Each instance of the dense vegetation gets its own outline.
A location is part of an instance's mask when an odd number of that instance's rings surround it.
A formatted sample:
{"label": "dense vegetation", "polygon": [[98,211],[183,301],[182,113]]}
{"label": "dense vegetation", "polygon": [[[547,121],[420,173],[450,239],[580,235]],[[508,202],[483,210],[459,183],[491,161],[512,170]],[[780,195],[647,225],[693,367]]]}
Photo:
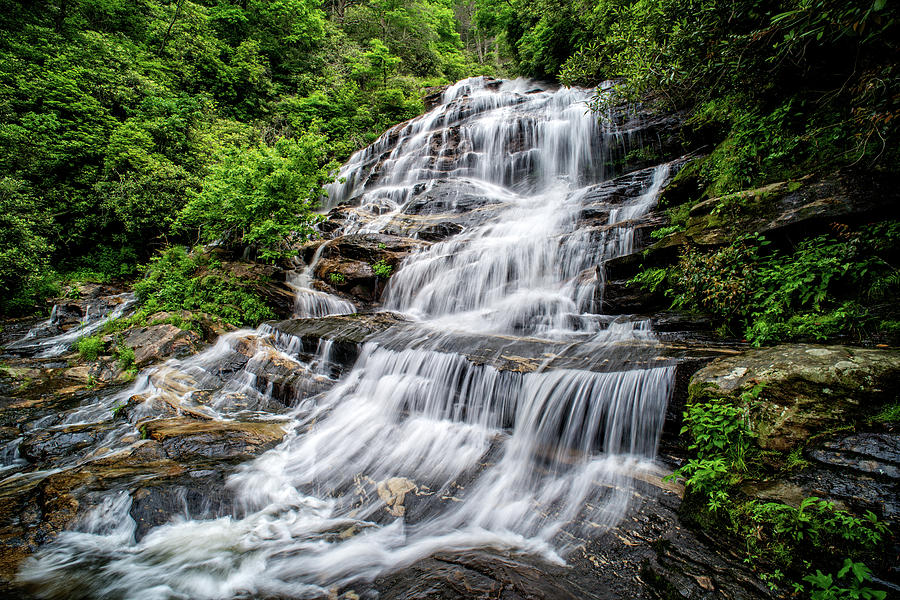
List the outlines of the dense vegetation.
{"label": "dense vegetation", "polygon": [[465,49],[451,0],[353,0],[323,4],[308,0],[57,0],[45,3],[3,0],[0,8],[0,312],[12,314],[34,310],[62,279],[106,279],[131,276],[157,251],[173,244],[215,241],[252,250],[263,261],[283,256],[290,241],[309,234],[310,210],[335,164],[394,124],[422,112],[422,87],[449,82],[482,69]]}
{"label": "dense vegetation", "polygon": [[495,33],[519,72],[532,76],[556,78],[571,84],[590,84],[602,79],[623,78],[620,91],[633,98],[654,95],[665,108],[687,110],[696,126],[712,130],[712,140],[718,143],[702,167],[702,184],[709,193],[727,193],[801,173],[853,163],[874,168],[896,165],[900,99],[897,95],[898,6],[881,0],[780,0],[723,2],[719,0],[588,0],[570,3],[551,0],[479,0],[478,25]]}

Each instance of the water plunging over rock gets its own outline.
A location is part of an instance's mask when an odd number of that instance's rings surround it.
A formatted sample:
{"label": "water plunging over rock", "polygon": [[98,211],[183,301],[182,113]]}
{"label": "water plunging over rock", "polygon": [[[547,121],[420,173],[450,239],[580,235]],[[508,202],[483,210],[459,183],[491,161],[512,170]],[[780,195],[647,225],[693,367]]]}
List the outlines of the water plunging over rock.
{"label": "water plunging over rock", "polygon": [[[18,580],[46,597],[66,597],[73,589],[84,596],[126,598],[331,597],[353,590],[397,589],[394,574],[437,559],[516,570],[517,589],[536,579],[534,564],[558,573],[567,558],[577,563],[600,534],[612,537],[635,499],[665,487],[653,462],[682,350],[657,338],[647,317],[603,314],[604,262],[634,251],[659,191],[683,163],[678,159],[608,182],[623,151],[640,140],[641,122],[633,115],[602,124],[586,108],[593,91],[475,78],[451,86],[429,113],[392,129],[346,164],[327,196],[334,220],[322,230],[328,239],[309,245],[306,265],[291,282],[296,291],[296,319],[226,334],[209,351],[146,370],[131,389],[80,403],[60,423],[81,455],[59,467],[95,481],[104,477],[89,469],[97,461],[127,457],[131,469],[112,478],[118,493],[69,511],[68,528],[23,565]],[[215,483],[209,472],[256,453],[260,456],[231,470],[222,490],[206,503],[186,502],[183,516],[166,523],[135,520],[161,502],[159,489],[185,490],[189,476]],[[79,438],[87,423],[105,424],[102,441]],[[339,316],[381,304],[392,313]],[[564,585],[548,582],[540,597],[557,598]],[[31,454],[50,447],[41,437],[25,442]],[[66,493],[76,498],[83,480],[66,480]]]}

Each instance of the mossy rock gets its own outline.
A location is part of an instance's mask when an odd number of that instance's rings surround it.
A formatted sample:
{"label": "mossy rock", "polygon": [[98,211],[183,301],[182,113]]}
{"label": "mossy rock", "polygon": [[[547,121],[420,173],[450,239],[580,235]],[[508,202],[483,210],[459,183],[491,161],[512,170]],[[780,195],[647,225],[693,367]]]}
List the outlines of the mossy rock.
{"label": "mossy rock", "polygon": [[[826,231],[832,222],[864,222],[873,218],[883,219],[886,212],[894,213],[897,197],[897,181],[895,176],[838,172],[819,179],[809,177],[799,180],[774,183],[758,188],[705,200],[691,206],[687,214],[683,230],[666,236],[650,248],[651,252],[687,245],[706,247],[725,245],[742,235],[757,233],[806,234],[817,231]],[[669,194],[675,200],[689,198],[676,187]]]}
{"label": "mossy rock", "polygon": [[900,350],[802,344],[785,344],[772,347],[748,350],[740,354],[717,359],[696,373],[690,382],[688,403],[694,403],[724,397],[738,400],[746,392],[761,384],[763,390],[750,406],[751,427],[757,435],[757,444],[764,450],[788,451],[797,447],[813,436],[851,424],[862,416],[876,412],[880,406],[897,396],[895,384],[900,373]]}

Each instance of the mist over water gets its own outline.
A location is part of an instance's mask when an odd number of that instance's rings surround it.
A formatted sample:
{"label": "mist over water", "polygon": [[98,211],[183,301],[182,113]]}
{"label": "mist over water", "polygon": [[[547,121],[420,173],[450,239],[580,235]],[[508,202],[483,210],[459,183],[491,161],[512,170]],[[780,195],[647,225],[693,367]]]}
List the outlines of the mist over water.
{"label": "mist over water", "polygon": [[[656,342],[647,320],[602,315],[602,262],[633,250],[633,220],[647,214],[670,173],[666,164],[656,168],[640,195],[611,207],[604,227],[589,230],[581,223],[586,200],[607,176],[605,164],[622,142],[621,133],[603,129],[586,105],[594,91],[564,88],[552,91],[527,81],[497,83],[477,78],[459,82],[445,92],[442,103],[424,115],[397,127],[351,158],[328,193],[331,206],[349,202],[357,207],[341,234],[385,231],[438,182],[477,197],[479,218],[456,235],[415,252],[393,273],[383,297],[384,308],[407,315],[414,325],[388,330],[366,342],[353,368],[337,381],[327,367],[331,350],[327,340],[309,362],[298,359],[297,340],[266,327],[229,334],[205,353],[144,373],[133,390],[158,399],[174,393],[187,402],[193,389],[216,389],[205,416],[224,421],[246,412],[265,417],[265,393],[252,386],[255,370],[273,355],[297,362],[321,386],[295,399],[283,443],[236,469],[226,483],[238,500],[234,515],[204,519],[177,518],[137,540],[127,491],[111,495],[73,531],[64,532],[26,564],[20,576],[47,597],[65,597],[72,589],[97,598],[218,598],[258,596],[309,598],[407,566],[438,551],[475,549],[532,554],[561,564],[576,537],[614,525],[629,507],[632,476],[652,464],[673,382],[674,366],[647,367]],[[311,273],[318,254],[297,277],[297,317],[353,313],[353,304],[311,288]],[[525,346],[542,348],[537,365],[509,370],[471,359],[472,351],[496,352]],[[256,343],[254,357],[242,371],[223,376],[219,367],[238,343]],[[251,391],[256,401],[236,407],[231,398]],[[460,197],[449,194],[439,210],[451,213]],[[563,358],[579,368],[554,367]]]}

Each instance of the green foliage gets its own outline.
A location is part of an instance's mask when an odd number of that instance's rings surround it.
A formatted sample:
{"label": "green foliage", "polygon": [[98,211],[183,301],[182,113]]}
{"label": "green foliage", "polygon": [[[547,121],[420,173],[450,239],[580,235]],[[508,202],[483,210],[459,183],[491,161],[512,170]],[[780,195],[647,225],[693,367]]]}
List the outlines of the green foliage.
{"label": "green foliage", "polygon": [[[0,14],[0,300],[2,313],[32,312],[55,290],[54,263],[64,279],[102,281],[135,275],[138,266],[163,247],[216,238],[248,246],[266,260],[289,253],[290,239],[304,237],[313,218],[309,212],[334,158],[340,162],[394,124],[422,112],[422,90],[482,70],[464,48],[451,0],[377,0],[328,3],[328,12],[313,0],[139,0],[27,3],[8,0]],[[246,193],[245,206],[236,201]]]}
{"label": "green foliage", "polygon": [[335,163],[326,163],[323,136],[308,132],[299,139],[281,138],[273,145],[228,152],[211,170],[204,183],[202,192],[188,203],[180,218],[180,228],[198,228],[202,241],[253,249],[260,260],[267,261],[284,258],[297,252],[293,247],[314,234],[313,225],[325,218],[313,212]]}
{"label": "green foliage", "polygon": [[[618,79],[618,98],[658,102],[669,108],[688,109],[694,125],[716,133],[714,150],[704,162],[703,181],[709,195],[731,192],[797,174],[851,164],[888,168],[897,161],[899,103],[895,93],[898,83],[898,6],[883,1],[797,0],[660,0],[600,0],[564,3],[554,0],[478,0],[475,20],[481,28],[495,34],[518,74],[559,80],[567,85],[593,85],[605,79]],[[607,103],[598,96],[595,108],[602,110]]]}
{"label": "green foliage", "polygon": [[776,502],[749,501],[734,509],[734,527],[736,532],[743,536],[748,554],[752,560],[767,559],[780,567],[799,569],[803,566],[796,552],[802,546],[807,560],[814,557],[829,557],[836,552],[856,551],[861,552],[877,550],[888,530],[887,525],[870,512],[860,517],[839,509],[831,502],[814,497],[807,497],[796,507]]}
{"label": "green foliage", "polygon": [[16,314],[29,311],[44,297],[55,291],[48,256],[52,249],[47,237],[49,230],[49,218],[38,208],[38,204],[23,181],[0,176],[0,312]]}
{"label": "green foliage", "polygon": [[[719,250],[707,251],[691,248],[684,251],[677,266],[663,276],[658,269],[641,273],[634,281],[646,285],[668,281],[674,306],[706,312],[715,316],[728,328],[740,328],[744,336],[756,346],[793,338],[824,340],[837,335],[853,334],[858,337],[869,331],[890,327],[890,320],[873,314],[867,307],[900,291],[896,257],[900,247],[900,222],[886,221],[853,231],[846,227],[837,227],[834,233],[802,240],[791,252],[769,249],[769,242],[759,235],[743,236]],[[729,210],[726,199],[719,210]]]}
{"label": "green foliage", "polygon": [[115,348],[113,353],[117,361],[117,365],[121,371],[136,371],[135,360],[135,354],[133,349],[125,344],[123,340],[121,338],[117,339]]}
{"label": "green foliage", "polygon": [[161,311],[179,311],[184,310],[208,313],[232,324],[254,326],[262,321],[273,318],[274,314],[258,295],[244,285],[247,284],[222,271],[220,261],[198,249],[189,254],[184,247],[174,247],[152,259],[145,278],[136,283],[134,289],[142,305],[142,314],[146,315]]}
{"label": "green foliage", "polygon": [[886,592],[872,589],[862,584],[871,580],[871,570],[862,563],[857,563],[846,557],[843,567],[837,573],[836,577],[824,574],[818,569],[814,575],[807,575],[802,579],[812,585],[811,600],[842,600],[847,599],[884,600],[887,596]]}
{"label": "green foliage", "polygon": [[874,422],[881,423],[893,423],[900,422],[900,402],[892,402],[881,409],[872,419]]}
{"label": "green foliage", "polygon": [[104,344],[99,336],[98,336],[80,338],[76,343],[76,348],[79,353],[81,360],[88,361],[95,361],[104,350]]}
{"label": "green foliage", "polygon": [[684,228],[683,225],[678,224],[674,224],[669,226],[663,227],[656,229],[651,232],[651,238],[657,240],[661,239],[671,234],[683,231]]}
{"label": "green foliage", "polygon": [[374,82],[386,86],[388,81],[388,77],[393,74],[401,62],[400,58],[391,54],[388,48],[380,39],[374,38],[369,41],[369,50],[363,53],[360,62],[351,63],[351,76],[361,83]]}
{"label": "green foliage", "polygon": [[641,271],[632,279],[629,282],[630,285],[636,285],[649,292],[655,292],[659,290],[667,280],[668,274],[668,270],[664,268],[648,268]]}
{"label": "green foliage", "polygon": [[744,497],[741,487],[764,475],[765,468],[753,443],[755,436],[749,417],[756,400],[764,390],[760,384],[742,393],[740,397],[709,397],[703,390],[692,390],[681,433],[688,435],[693,458],[669,477],[683,479],[686,490],[685,500],[693,509],[692,519],[706,526],[721,527],[741,539],[745,561],[760,572],[760,576],[773,590],[784,583],[787,576],[798,579],[814,565],[829,565],[837,552],[856,557],[868,557],[878,550],[889,530],[871,511],[859,516],[837,508],[832,502],[814,497],[804,498],[797,507],[779,502],[765,502]]}
{"label": "green foliage", "polygon": [[758,385],[743,394],[739,404],[727,398],[712,398],[702,402],[691,403],[685,412],[681,434],[688,434],[691,442],[688,448],[697,455],[672,474],[671,478],[683,478],[688,489],[707,498],[707,509],[712,512],[719,511],[729,500],[729,487],[737,483],[747,471],[747,460],[751,452],[754,435],[749,424],[749,408],[762,390],[762,386]]}
{"label": "green foliage", "polygon": [[748,313],[752,282],[747,279],[748,265],[756,265],[760,259],[760,249],[767,243],[759,235],[741,237],[727,247],[711,252],[707,252],[689,247],[682,253],[678,266],[674,273],[675,287],[673,306],[681,308],[686,307],[708,312],[728,324]]}
{"label": "green foliage", "polygon": [[115,279],[130,278],[136,275],[140,269],[138,253],[134,248],[127,246],[117,248],[101,245],[84,256],[76,258],[75,260],[61,261],[59,270],[63,273],[62,277],[63,281],[106,283]]}
{"label": "green foliage", "polygon": [[331,272],[328,276],[329,281],[334,284],[342,284],[346,282],[346,278],[342,273],[336,272]]}
{"label": "green foliage", "polygon": [[720,455],[724,455],[728,461],[727,468],[743,473],[746,469],[745,459],[750,449],[753,435],[749,427],[748,405],[750,401],[758,396],[763,386],[758,386],[744,396],[741,407],[721,399],[714,399],[707,402],[692,404],[684,414],[684,423],[680,434],[688,433],[693,442],[688,448],[695,451],[698,457],[702,459]]}
{"label": "green foliage", "polygon": [[372,264],[372,268],[376,276],[387,279],[391,276],[392,272],[392,266],[387,263],[384,259],[382,259]]}

